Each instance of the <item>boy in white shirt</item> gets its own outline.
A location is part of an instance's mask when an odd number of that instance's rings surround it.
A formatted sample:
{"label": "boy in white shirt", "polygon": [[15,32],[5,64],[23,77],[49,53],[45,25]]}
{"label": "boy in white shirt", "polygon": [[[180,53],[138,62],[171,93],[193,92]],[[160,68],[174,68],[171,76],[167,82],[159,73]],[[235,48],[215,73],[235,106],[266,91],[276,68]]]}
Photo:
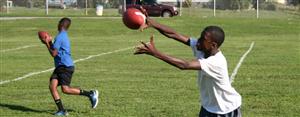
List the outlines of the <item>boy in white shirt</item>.
{"label": "boy in white shirt", "polygon": [[149,43],[140,42],[143,44],[138,46],[134,54],[147,54],[155,57],[166,62],[171,65],[176,67],[182,70],[198,70],[198,82],[201,94],[201,109],[198,117],[241,117],[241,113],[240,109],[241,103],[241,96],[231,85],[228,74],[226,58],[223,55],[219,48],[222,44],[224,40],[225,36],[224,31],[220,27],[216,26],[208,26],[201,32],[201,36],[198,40],[187,36],[182,35],[178,33],[174,30],[164,25],[158,23],[152,19],[147,16],[147,22],[142,28],[152,27],[158,30],[162,34],[169,38],[171,38],[191,47],[195,55],[196,59],[189,61],[173,57],[160,52],[155,47],[153,37],[152,35]]}

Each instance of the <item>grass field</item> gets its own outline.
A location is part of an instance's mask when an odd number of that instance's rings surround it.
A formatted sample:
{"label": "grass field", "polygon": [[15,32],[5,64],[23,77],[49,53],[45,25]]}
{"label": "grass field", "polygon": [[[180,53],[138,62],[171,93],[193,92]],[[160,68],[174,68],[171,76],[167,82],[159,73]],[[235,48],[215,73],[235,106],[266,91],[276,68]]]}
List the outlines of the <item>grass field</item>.
{"label": "grass field", "polygon": [[[75,63],[76,69],[71,84],[86,89],[98,89],[101,93],[99,106],[95,109],[91,109],[88,99],[84,97],[67,95],[60,93],[65,107],[69,112],[70,116],[111,117],[197,117],[199,110],[199,92],[196,79],[197,71],[182,71],[152,57],[144,55],[134,56],[132,48],[141,40],[148,41],[151,34],[155,35],[156,44],[158,49],[171,55],[187,59],[193,58],[190,48],[172,40],[165,38],[152,28],[141,32],[127,29],[118,18],[92,19],[72,18],[73,23],[69,31],[72,47],[72,54],[74,61],[93,55],[97,56]],[[228,61],[229,73],[233,71],[240,58],[247,50],[252,42],[256,42],[254,47],[245,60],[239,70],[233,85],[242,96],[242,112],[244,117],[295,117],[300,116],[300,22],[300,16],[294,16],[278,13],[276,17],[258,19],[241,17],[234,15],[214,18],[195,16],[167,18],[157,18],[158,21],[169,26],[186,35],[197,37],[205,26],[212,25],[219,25],[225,30],[226,38],[222,50]],[[59,19],[49,19],[11,20],[1,21],[1,67],[0,78],[1,82],[18,78],[30,73],[43,71],[53,67],[53,61],[46,49],[37,38],[37,30],[48,30],[52,35],[56,35],[56,27]],[[0,85],[0,117],[8,116],[33,117],[49,116],[57,110],[48,89],[48,82],[52,71],[30,76],[18,81],[11,81]],[[24,49],[13,50],[20,47]]]}

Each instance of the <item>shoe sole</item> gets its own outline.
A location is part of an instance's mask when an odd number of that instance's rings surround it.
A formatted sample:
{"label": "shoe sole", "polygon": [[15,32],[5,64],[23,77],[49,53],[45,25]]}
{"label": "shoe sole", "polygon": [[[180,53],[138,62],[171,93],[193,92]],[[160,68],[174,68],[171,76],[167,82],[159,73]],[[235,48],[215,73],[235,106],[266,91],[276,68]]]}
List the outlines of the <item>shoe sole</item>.
{"label": "shoe sole", "polygon": [[65,114],[58,114],[56,113],[53,115],[58,116],[68,116],[69,115],[68,112],[63,113]]}
{"label": "shoe sole", "polygon": [[96,96],[96,105],[95,103],[94,107],[91,108],[96,108],[98,104],[98,98],[99,94],[97,90],[95,90]]}

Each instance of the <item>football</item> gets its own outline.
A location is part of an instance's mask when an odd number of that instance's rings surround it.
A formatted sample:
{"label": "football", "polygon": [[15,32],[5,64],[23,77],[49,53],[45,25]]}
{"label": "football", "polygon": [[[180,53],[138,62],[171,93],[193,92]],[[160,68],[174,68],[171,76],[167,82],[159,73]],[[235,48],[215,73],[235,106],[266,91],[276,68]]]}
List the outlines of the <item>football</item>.
{"label": "football", "polygon": [[47,33],[49,32],[43,31],[39,31],[38,34],[39,39],[43,42],[41,43],[45,43],[51,41],[50,39],[51,39],[49,34]]}
{"label": "football", "polygon": [[146,20],[146,16],[139,10],[135,8],[129,8],[126,10],[127,11],[123,13],[123,22],[127,27],[131,29],[135,29],[135,30],[140,28],[144,23],[145,25]]}

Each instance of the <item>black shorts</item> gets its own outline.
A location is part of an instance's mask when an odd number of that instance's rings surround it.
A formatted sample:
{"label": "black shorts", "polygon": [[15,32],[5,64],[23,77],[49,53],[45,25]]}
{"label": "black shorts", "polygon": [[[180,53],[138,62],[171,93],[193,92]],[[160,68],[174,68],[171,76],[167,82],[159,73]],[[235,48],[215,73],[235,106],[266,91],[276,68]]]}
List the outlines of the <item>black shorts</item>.
{"label": "black shorts", "polygon": [[231,112],[224,114],[216,114],[209,112],[205,109],[204,109],[202,106],[199,114],[199,117],[242,117],[242,116],[241,112],[240,107],[239,107]]}
{"label": "black shorts", "polygon": [[63,66],[60,66],[56,67],[50,78],[50,83],[52,79],[57,79],[58,81],[58,85],[65,85],[70,86],[72,75],[74,72],[74,68],[73,66],[69,67]]}

